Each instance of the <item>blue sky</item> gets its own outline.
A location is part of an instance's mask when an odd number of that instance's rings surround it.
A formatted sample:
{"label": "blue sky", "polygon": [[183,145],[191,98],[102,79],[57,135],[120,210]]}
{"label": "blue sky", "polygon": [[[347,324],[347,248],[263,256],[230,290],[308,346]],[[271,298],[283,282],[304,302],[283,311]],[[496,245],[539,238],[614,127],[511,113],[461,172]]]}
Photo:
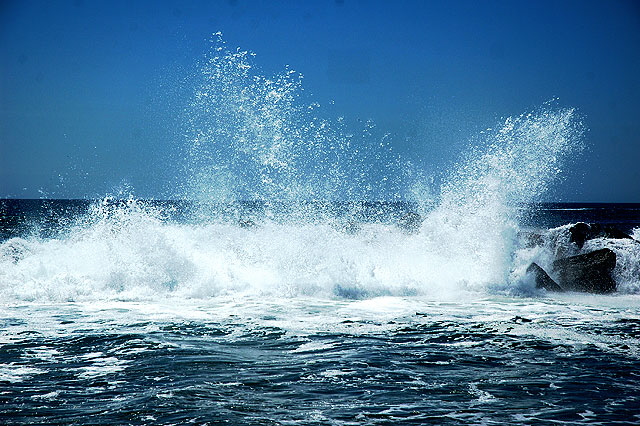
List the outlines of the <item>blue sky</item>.
{"label": "blue sky", "polygon": [[180,164],[186,142],[182,120],[193,89],[192,77],[213,33],[221,30],[228,45],[256,52],[255,62],[267,76],[282,72],[286,64],[304,75],[305,95],[325,107],[324,114],[346,117],[346,121],[373,120],[378,128],[393,135],[393,150],[429,174],[443,174],[462,154],[470,140],[505,117],[531,111],[554,97],[559,105],[577,108],[589,130],[586,135],[587,149],[567,167],[566,178],[547,197],[567,201],[640,202],[640,4],[636,1],[250,1],[7,1],[0,3],[0,197],[100,197],[126,184],[140,197],[171,197],[182,176]]}

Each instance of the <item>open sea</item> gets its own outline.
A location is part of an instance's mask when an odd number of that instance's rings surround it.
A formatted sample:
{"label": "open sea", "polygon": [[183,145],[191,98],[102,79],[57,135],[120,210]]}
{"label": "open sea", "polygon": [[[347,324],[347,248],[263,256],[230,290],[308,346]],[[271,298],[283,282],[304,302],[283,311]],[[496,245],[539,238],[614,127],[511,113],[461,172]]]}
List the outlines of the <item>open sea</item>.
{"label": "open sea", "polygon": [[[292,213],[253,203],[217,206],[218,215],[210,221],[195,220],[190,203],[129,200],[0,200],[0,423],[7,425],[46,424],[163,424],[330,425],[425,424],[634,425],[640,421],[640,244],[613,239],[619,260],[615,275],[619,290],[611,295],[555,294],[536,288],[520,269],[559,243],[559,237],[532,249],[518,233],[506,252],[486,256],[464,237],[448,242],[427,223],[438,218],[434,208],[416,232],[398,227],[398,219],[416,206],[408,203],[371,203],[305,206],[309,220],[283,220]],[[518,208],[526,213],[522,230],[558,236],[569,222],[590,221],[613,224],[639,238],[640,204],[537,204]],[[481,244],[488,251],[497,249],[486,239]]]}

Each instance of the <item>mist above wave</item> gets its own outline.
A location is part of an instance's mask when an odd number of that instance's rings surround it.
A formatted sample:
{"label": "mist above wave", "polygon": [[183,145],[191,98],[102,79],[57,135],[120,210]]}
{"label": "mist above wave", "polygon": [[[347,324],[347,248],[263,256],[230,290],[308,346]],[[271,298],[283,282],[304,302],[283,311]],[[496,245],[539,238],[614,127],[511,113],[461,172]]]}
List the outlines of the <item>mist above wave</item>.
{"label": "mist above wave", "polygon": [[262,75],[252,52],[229,48],[220,33],[215,33],[196,74],[193,97],[185,112],[185,131],[187,139],[185,176],[188,180],[180,197],[205,203],[245,200],[297,202],[306,200],[347,201],[380,199],[395,200],[402,196],[401,180],[403,172],[399,157],[393,152],[390,135],[379,131],[373,122],[367,121],[356,129],[348,128],[343,117],[332,118],[304,92],[303,76],[288,68],[273,77]]}

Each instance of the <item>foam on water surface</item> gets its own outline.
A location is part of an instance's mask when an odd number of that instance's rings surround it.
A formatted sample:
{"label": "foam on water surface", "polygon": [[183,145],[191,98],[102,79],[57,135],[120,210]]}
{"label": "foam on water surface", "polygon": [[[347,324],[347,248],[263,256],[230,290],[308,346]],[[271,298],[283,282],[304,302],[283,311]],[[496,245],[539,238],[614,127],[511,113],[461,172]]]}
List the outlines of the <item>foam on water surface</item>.
{"label": "foam on water surface", "polygon": [[46,417],[55,424],[61,411],[103,424],[119,419],[163,423],[222,417],[245,423],[258,423],[266,419],[295,424],[368,424],[371,417],[395,422],[451,424],[477,424],[478,420],[510,422],[519,416],[534,424],[545,424],[562,412],[567,424],[575,424],[575,413],[593,412],[592,422],[630,419],[637,401],[637,366],[640,361],[637,296],[608,297],[605,302],[594,296],[564,296],[558,299],[497,297],[439,300],[417,297],[379,297],[357,300],[231,294],[205,299],[187,299],[176,295],[145,302],[115,301],[9,305],[0,310],[1,340],[6,342],[0,365],[0,381],[4,382],[0,415],[12,413],[8,424],[28,423]]}

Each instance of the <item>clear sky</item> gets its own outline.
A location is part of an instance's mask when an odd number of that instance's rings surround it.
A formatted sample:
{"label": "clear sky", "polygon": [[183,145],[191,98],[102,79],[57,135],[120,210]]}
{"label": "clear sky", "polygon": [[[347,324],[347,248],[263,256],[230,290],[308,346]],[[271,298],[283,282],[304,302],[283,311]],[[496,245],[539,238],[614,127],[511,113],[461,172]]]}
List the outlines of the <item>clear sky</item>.
{"label": "clear sky", "polygon": [[587,149],[569,166],[566,179],[549,197],[566,201],[640,202],[640,1],[499,1],[232,0],[228,1],[63,1],[3,0],[0,4],[0,197],[55,198],[100,197],[121,185],[130,185],[139,197],[169,197],[180,176],[180,157],[186,142],[181,121],[193,90],[190,80],[213,32],[222,31],[227,44],[256,52],[256,62],[267,76],[282,72],[286,65],[303,74],[305,93],[335,114],[352,121],[372,119],[383,130],[393,135],[394,150],[430,174],[448,169],[475,135],[504,118],[530,111],[556,97],[560,106],[577,107],[588,129],[586,136]]}

